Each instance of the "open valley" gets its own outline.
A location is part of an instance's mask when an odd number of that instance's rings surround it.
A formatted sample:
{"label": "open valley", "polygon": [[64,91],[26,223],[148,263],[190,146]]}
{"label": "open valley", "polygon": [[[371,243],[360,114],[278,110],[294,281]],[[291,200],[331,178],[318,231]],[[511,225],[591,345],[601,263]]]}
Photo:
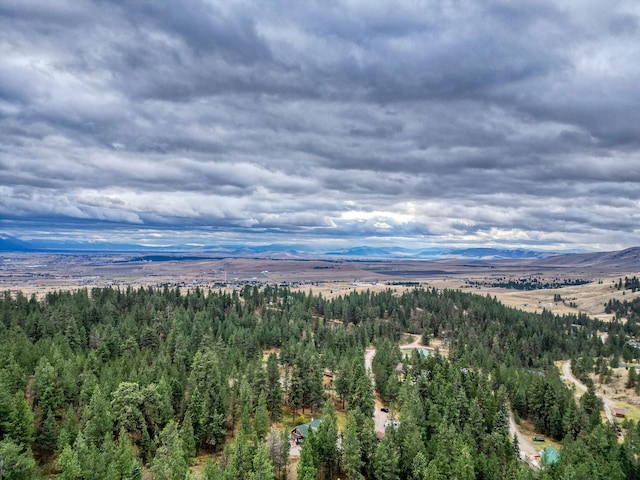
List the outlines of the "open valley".
{"label": "open valley", "polygon": [[[246,285],[287,285],[294,289],[310,290],[328,297],[353,291],[394,289],[398,291],[417,285],[460,290],[471,293],[494,296],[506,305],[528,311],[540,311],[546,309],[558,314],[583,312],[601,319],[610,319],[613,315],[604,313],[604,305],[609,299],[629,300],[640,293],[619,290],[614,287],[621,279],[639,274],[640,266],[636,249],[630,249],[626,258],[602,261],[598,258],[576,261],[576,255],[524,260],[495,259],[389,260],[317,258],[293,259],[263,258],[223,258],[205,254],[78,253],[0,253],[0,290],[40,296],[50,291],[111,286],[123,288],[175,286],[187,289],[203,289],[236,288]],[[557,284],[552,288],[517,289],[495,286],[508,280]]]}

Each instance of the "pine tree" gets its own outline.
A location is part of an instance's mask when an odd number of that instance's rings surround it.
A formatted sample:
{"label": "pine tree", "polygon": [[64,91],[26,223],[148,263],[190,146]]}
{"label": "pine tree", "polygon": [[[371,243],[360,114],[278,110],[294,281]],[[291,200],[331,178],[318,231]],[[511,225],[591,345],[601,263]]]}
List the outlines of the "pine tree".
{"label": "pine tree", "polygon": [[244,433],[244,434],[247,439],[251,438],[253,433],[251,420],[249,412],[250,405],[245,403],[242,409],[242,413],[240,419],[240,424],[239,431]]}
{"label": "pine tree", "polygon": [[421,480],[444,480],[447,478],[441,474],[439,464],[434,460],[429,463],[425,469],[422,474]]}
{"label": "pine tree", "polygon": [[301,406],[304,414],[304,390],[303,371],[301,367],[295,364],[294,364],[291,375],[289,387],[288,402],[294,418],[298,410]]}
{"label": "pine tree", "polygon": [[505,387],[501,385],[495,395],[495,402],[496,408],[493,425],[493,429],[500,432],[502,434],[508,434],[508,415],[507,396]]}
{"label": "pine tree", "polygon": [[323,372],[318,359],[316,355],[312,355],[309,364],[310,368],[305,379],[305,393],[308,399],[308,402],[311,408],[316,411],[321,407],[324,395],[323,382]]}
{"label": "pine tree", "polygon": [[145,420],[141,410],[143,399],[139,384],[134,382],[121,382],[115,392],[112,393],[112,398],[111,407],[113,412],[115,423],[118,428],[123,428],[130,433],[143,432],[146,428]]}
{"label": "pine tree", "polygon": [[43,357],[39,361],[34,373],[34,379],[35,397],[37,405],[45,412],[48,407],[55,413],[64,405],[64,399],[57,371],[51,364],[47,358]]}
{"label": "pine tree", "polygon": [[7,427],[7,436],[16,443],[25,447],[30,447],[34,439],[35,428],[34,425],[34,415],[25,397],[23,392],[19,391],[14,395],[13,402]]}
{"label": "pine tree", "polygon": [[602,407],[602,402],[601,398],[597,396],[594,385],[588,387],[587,393],[586,391],[579,400],[584,411],[588,416],[592,416],[594,413],[598,413]]}
{"label": "pine tree", "polygon": [[97,465],[94,465],[94,460],[91,456],[88,443],[87,442],[82,431],[78,433],[78,434],[73,444],[73,451],[77,458],[80,466],[81,475],[83,479],[89,477],[93,480],[93,476],[97,469]]}
{"label": "pine tree", "polygon": [[374,478],[377,480],[399,480],[400,469],[399,465],[400,457],[399,451],[395,441],[395,434],[392,427],[389,427],[382,442],[378,443],[374,457],[373,468]]}
{"label": "pine tree", "polygon": [[348,480],[364,480],[361,470],[363,466],[361,446],[359,436],[357,421],[354,411],[348,411],[346,425],[343,433],[342,448],[342,461]]}
{"label": "pine tree", "polygon": [[73,447],[78,456],[78,458],[82,471],[82,476],[84,480],[116,480],[118,474],[114,459],[115,455],[112,434],[106,434],[100,447],[98,447],[86,441],[81,431],[78,435]]}
{"label": "pine tree", "polygon": [[336,377],[334,381],[334,385],[339,397],[342,402],[342,407],[344,410],[346,400],[351,390],[352,378],[350,374],[351,372],[351,368],[349,363],[346,357],[341,363],[338,370]]}
{"label": "pine tree", "polygon": [[520,458],[520,447],[518,438],[517,434],[514,433],[511,444],[514,455],[516,458]]}
{"label": "pine tree", "polygon": [[121,428],[118,438],[114,455],[115,470],[116,470],[118,477],[124,480],[141,480],[143,471],[142,464],[136,453],[136,451],[131,439],[125,430]]}
{"label": "pine tree", "polygon": [[202,480],[224,480],[224,473],[221,467],[219,462],[214,462],[208,457],[204,470]]}
{"label": "pine tree", "polygon": [[253,453],[253,447],[249,440],[249,432],[241,426],[236,436],[234,446],[225,469],[225,480],[242,480],[246,478],[248,472],[252,471]]}
{"label": "pine tree", "polygon": [[43,418],[39,434],[38,432],[37,442],[38,446],[42,451],[50,453],[56,449],[58,440],[59,430],[58,423],[54,415],[50,409],[48,409]]}
{"label": "pine tree", "polygon": [[64,417],[59,431],[56,450],[62,451],[65,446],[72,443],[78,432],[78,428],[75,411],[72,405],[70,405]]}
{"label": "pine tree", "polygon": [[182,480],[186,477],[188,469],[188,465],[186,461],[181,437],[176,423],[173,420],[167,424],[160,434],[160,444],[157,450],[151,466],[151,472],[154,480]]}
{"label": "pine tree", "polygon": [[82,469],[77,454],[70,445],[66,445],[56,460],[56,467],[60,472],[58,476],[61,480],[76,480],[82,478]]}
{"label": "pine tree", "polygon": [[282,391],[281,387],[279,366],[277,356],[274,352],[271,352],[267,361],[267,378],[268,386],[267,407],[272,421],[277,421],[281,419],[282,415]]}
{"label": "pine tree", "polygon": [[365,414],[358,409],[355,409],[354,413],[358,435],[362,465],[363,474],[366,478],[370,478],[373,474],[372,469],[373,458],[377,442],[374,423],[372,417]]}
{"label": "pine tree", "polygon": [[472,457],[468,446],[461,441],[454,442],[454,453],[452,461],[452,478],[456,478],[456,480],[471,480],[475,479],[474,465]]}
{"label": "pine tree", "polygon": [[628,373],[628,379],[626,384],[626,388],[634,388],[636,384],[637,380],[637,373],[635,368],[634,367],[630,367]]}
{"label": "pine tree", "polygon": [[94,390],[89,404],[85,409],[83,420],[85,422],[84,433],[85,437],[89,443],[96,446],[100,446],[106,435],[112,436],[113,432],[113,420],[111,412],[111,407],[105,395],[104,396],[100,387],[96,386]]}
{"label": "pine tree", "polygon": [[354,384],[348,400],[349,409],[358,409],[364,414],[372,417],[375,404],[372,384],[368,373],[365,369],[364,364],[362,360],[356,360],[353,364],[353,372]]}
{"label": "pine tree", "polygon": [[261,442],[267,434],[269,427],[269,414],[267,409],[266,400],[263,394],[259,396],[258,403],[254,417],[254,429],[257,441]]}
{"label": "pine tree", "polygon": [[273,466],[269,460],[268,454],[266,446],[263,442],[259,442],[256,447],[256,452],[253,458],[253,470],[249,476],[249,480],[274,480],[274,471]]}
{"label": "pine tree", "polygon": [[333,399],[330,398],[324,402],[322,421],[318,428],[317,434],[318,454],[320,463],[323,465],[327,478],[333,478],[335,472],[337,468],[339,459],[339,454],[337,446],[338,433],[337,424],[337,416]]}
{"label": "pine tree", "polygon": [[[197,394],[199,405],[192,405],[192,417],[194,421],[194,430],[202,445],[208,448],[219,449],[225,441],[227,412],[226,402],[229,397],[228,383],[221,378],[222,366],[217,353],[208,347],[198,351],[194,357],[189,382],[193,392],[193,398]],[[241,385],[241,405],[249,404],[243,396],[245,389],[250,397],[251,392],[246,380],[242,378]]]}
{"label": "pine tree", "polygon": [[188,404],[187,410],[185,414],[185,419],[188,415],[191,418],[196,444],[200,446],[203,442],[204,436],[204,427],[203,423],[205,420],[203,400],[197,385],[191,393]]}
{"label": "pine tree", "polygon": [[411,467],[411,474],[408,478],[420,480],[425,477],[426,472],[428,464],[427,458],[423,452],[419,452],[415,457],[412,462]]}
{"label": "pine tree", "polygon": [[301,450],[300,459],[297,470],[297,476],[298,480],[314,480],[317,474],[318,469],[317,467],[318,461],[315,449],[314,435],[311,429],[309,429],[309,433],[303,443]]}
{"label": "pine tree", "polygon": [[397,431],[396,440],[400,448],[400,459],[401,473],[405,476],[409,476],[414,459],[424,450],[424,446],[421,433],[421,428],[425,418],[424,409],[416,387],[407,382],[403,385],[400,412],[400,424]]}
{"label": "pine tree", "polygon": [[187,411],[181,428],[180,433],[182,440],[185,454],[185,458],[188,462],[197,455],[197,451],[194,431],[190,413],[191,412]]}
{"label": "pine tree", "polygon": [[563,431],[574,440],[576,440],[579,433],[587,426],[587,420],[585,414],[577,406],[572,397],[568,402],[568,404],[563,419]]}
{"label": "pine tree", "polygon": [[8,480],[32,480],[37,478],[37,471],[35,462],[30,448],[20,445],[9,439],[6,438],[0,442],[0,469],[1,471],[0,478]]}

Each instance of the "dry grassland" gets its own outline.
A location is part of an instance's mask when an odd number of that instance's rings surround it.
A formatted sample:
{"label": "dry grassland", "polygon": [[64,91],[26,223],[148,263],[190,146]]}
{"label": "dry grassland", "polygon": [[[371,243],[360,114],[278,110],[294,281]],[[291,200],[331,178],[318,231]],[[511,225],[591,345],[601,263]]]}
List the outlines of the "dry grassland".
{"label": "dry grassland", "polygon": [[[626,388],[626,384],[628,376],[628,370],[624,367],[613,369],[610,383],[600,383],[598,377],[592,374],[591,376],[596,386],[596,390],[599,395],[605,396],[614,402],[617,408],[622,408],[626,410],[626,418],[632,419],[636,421],[640,420],[640,396],[635,392],[633,388]],[[638,365],[636,370],[640,369],[640,365]]]}
{"label": "dry grassland", "polygon": [[[629,291],[623,292],[613,288],[614,282],[619,281],[620,275],[597,278],[592,283],[576,286],[568,286],[556,289],[543,289],[526,291],[502,288],[482,287],[474,287],[461,283],[462,279],[434,280],[428,283],[440,288],[456,288],[466,292],[495,296],[502,303],[525,311],[540,312],[545,309],[557,314],[578,313],[582,312],[606,321],[611,320],[613,315],[605,313],[604,308],[609,299],[630,300],[640,295],[640,291],[633,294]],[[563,302],[554,302],[554,297],[557,293],[562,296]],[[639,275],[636,273],[629,273],[628,276]],[[574,302],[575,307],[569,305]]]}
{"label": "dry grassland", "polygon": [[[418,282],[422,285],[439,288],[458,289],[472,293],[495,296],[503,303],[523,310],[539,312],[546,309],[558,314],[583,312],[607,321],[611,316],[604,313],[604,304],[612,298],[629,300],[640,293],[621,292],[612,287],[621,278],[640,274],[637,270],[621,273],[617,270],[606,273],[600,266],[597,272],[591,273],[583,268],[556,267],[535,271],[522,261],[477,264],[461,261],[409,261],[397,260],[363,261],[335,260],[287,260],[244,258],[205,258],[185,254],[180,260],[158,261],[137,260],[141,255],[125,254],[13,254],[1,253],[0,258],[0,290],[21,291],[28,296],[35,294],[40,297],[51,291],[110,286],[135,288],[151,286],[176,285],[186,290],[198,287],[207,290],[220,288],[226,282],[227,289],[237,289],[246,284],[288,284],[292,289],[322,294],[325,298],[348,294],[354,291],[382,291],[390,288],[399,294],[410,288],[396,283]],[[492,287],[488,286],[498,278],[517,278],[530,276],[541,278],[579,279],[592,281],[584,285],[527,291]],[[556,294],[560,294],[564,302],[553,302]],[[468,282],[478,282],[482,286],[470,286]]]}

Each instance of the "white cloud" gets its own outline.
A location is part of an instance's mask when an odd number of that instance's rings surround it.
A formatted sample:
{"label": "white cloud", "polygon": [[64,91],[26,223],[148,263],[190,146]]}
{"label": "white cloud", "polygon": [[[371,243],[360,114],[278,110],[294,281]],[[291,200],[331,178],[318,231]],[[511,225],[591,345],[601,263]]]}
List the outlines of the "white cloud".
{"label": "white cloud", "polygon": [[453,10],[446,2],[407,3],[343,1],[327,4],[193,2],[190,9],[151,2],[108,3],[87,0],[79,2],[0,2],[0,43],[0,228],[24,233],[31,229],[70,236],[84,229],[128,228],[127,235],[152,242],[154,229],[188,232],[193,243],[208,243],[207,229],[214,229],[218,239],[321,239],[326,242],[472,243],[596,248],[606,244],[627,245],[634,241],[629,232],[637,231],[640,196],[640,93],[640,12],[635,2],[617,1],[605,6],[585,1],[562,5],[549,1],[514,5],[488,1]]}

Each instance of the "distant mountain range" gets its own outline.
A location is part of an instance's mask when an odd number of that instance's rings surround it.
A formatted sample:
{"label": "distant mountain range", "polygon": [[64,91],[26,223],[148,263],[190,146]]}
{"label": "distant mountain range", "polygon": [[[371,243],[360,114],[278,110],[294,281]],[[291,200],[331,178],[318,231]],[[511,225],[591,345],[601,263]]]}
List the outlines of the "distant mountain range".
{"label": "distant mountain range", "polygon": [[24,240],[0,233],[0,252],[95,253],[128,253],[156,255],[194,255],[219,258],[234,257],[283,259],[304,259],[332,258],[346,260],[376,260],[391,259],[424,260],[463,259],[494,262],[517,260],[543,267],[595,267],[599,266],[632,267],[637,264],[640,270],[640,247],[612,252],[580,253],[561,254],[553,252],[519,249],[506,249],[482,247],[476,248],[443,248],[411,249],[399,247],[386,247],[358,246],[342,249],[320,249],[305,245],[284,245],[280,244],[258,245],[230,245],[208,246],[185,245],[168,247],[100,242],[91,242]]}
{"label": "distant mountain range", "polygon": [[0,251],[10,251],[19,252],[32,251],[33,249],[29,243],[7,235],[5,234],[0,234]]}
{"label": "distant mountain range", "polygon": [[26,241],[4,234],[0,234],[0,251],[8,252],[122,252],[141,253],[145,252],[154,253],[198,252],[219,256],[230,256],[238,257],[253,256],[277,258],[305,258],[323,256],[343,258],[366,259],[440,259],[445,258],[522,259],[547,258],[551,253],[531,250],[515,249],[477,248],[454,249],[448,248],[411,249],[399,247],[383,247],[359,246],[342,249],[319,249],[304,245],[284,245],[280,244],[258,245],[235,245],[201,246],[184,245],[176,246],[150,246],[144,245],[101,242],[54,241],[34,240]]}
{"label": "distant mountain range", "polygon": [[391,247],[376,247],[360,246],[347,249],[334,251],[327,251],[325,255],[345,257],[384,258],[428,259],[455,258],[496,259],[502,258],[509,259],[530,258],[528,259],[549,257],[555,253],[518,249],[474,248],[457,249],[437,248],[415,250],[411,249]]}

